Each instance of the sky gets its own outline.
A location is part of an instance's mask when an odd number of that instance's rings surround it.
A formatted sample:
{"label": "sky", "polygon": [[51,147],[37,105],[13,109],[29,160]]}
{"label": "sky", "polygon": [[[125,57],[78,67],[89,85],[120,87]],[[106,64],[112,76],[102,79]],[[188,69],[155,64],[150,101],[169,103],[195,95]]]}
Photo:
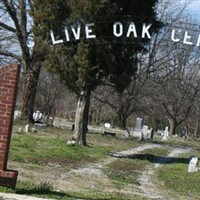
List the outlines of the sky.
{"label": "sky", "polygon": [[196,23],[198,23],[200,26],[200,0],[190,0],[186,0],[186,2],[188,1],[188,6],[186,10],[188,11],[186,11],[192,18],[193,19],[194,19]]}

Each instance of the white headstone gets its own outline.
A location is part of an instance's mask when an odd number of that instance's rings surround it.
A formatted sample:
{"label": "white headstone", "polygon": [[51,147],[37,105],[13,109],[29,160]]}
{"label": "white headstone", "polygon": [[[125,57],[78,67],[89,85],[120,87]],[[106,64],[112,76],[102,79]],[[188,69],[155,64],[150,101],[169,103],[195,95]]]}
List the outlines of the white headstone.
{"label": "white headstone", "polygon": [[110,128],[111,126],[111,124],[109,123],[105,123],[104,126],[106,128]]}
{"label": "white headstone", "polygon": [[142,139],[147,139],[148,130],[148,126],[144,125],[142,131]]}
{"label": "white headstone", "polygon": [[42,119],[42,113],[39,113],[39,119]]}
{"label": "white headstone", "polygon": [[17,110],[15,110],[14,113],[14,119],[15,119],[21,116],[21,111]]}
{"label": "white headstone", "polygon": [[196,172],[197,171],[197,167],[198,159],[197,157],[193,157],[190,161],[189,163],[188,172]]}
{"label": "white headstone", "polygon": [[29,131],[29,129],[30,125],[25,125],[25,132],[28,133]]}
{"label": "white headstone", "polygon": [[168,140],[169,133],[168,128],[169,127],[166,127],[164,132],[162,140],[164,141]]}
{"label": "white headstone", "polygon": [[41,111],[35,111],[37,112],[33,113],[33,117],[34,121],[39,121],[37,120],[41,119],[42,115],[43,114],[39,112]]}
{"label": "white headstone", "polygon": [[135,131],[136,131],[140,132],[142,129],[142,120],[144,119],[140,118],[137,118],[136,120]]}

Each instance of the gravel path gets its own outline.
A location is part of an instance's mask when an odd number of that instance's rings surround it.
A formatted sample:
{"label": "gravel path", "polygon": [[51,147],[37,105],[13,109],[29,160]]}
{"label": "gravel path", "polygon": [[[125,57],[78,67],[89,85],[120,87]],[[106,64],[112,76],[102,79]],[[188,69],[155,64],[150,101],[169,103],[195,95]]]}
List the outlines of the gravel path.
{"label": "gravel path", "polygon": [[[76,169],[71,170],[67,172],[61,168],[56,168],[47,166],[37,170],[33,169],[32,168],[28,170],[17,163],[11,163],[17,166],[14,168],[21,167],[23,168],[19,169],[20,174],[19,178],[23,181],[28,180],[32,179],[40,182],[45,180],[50,182],[54,179],[54,185],[58,188],[64,191],[67,189],[69,191],[79,192],[95,190],[111,192],[114,189],[112,181],[102,172],[106,165],[120,158],[127,157],[141,152],[148,149],[157,148],[166,148],[162,145],[158,144],[144,144],[144,145],[124,151],[114,153],[109,157],[105,159],[98,163],[90,164],[82,168]],[[137,195],[151,199],[174,200],[166,191],[162,191],[155,185],[160,184],[155,181],[155,172],[156,168],[162,166],[162,164],[170,162],[172,158],[177,157],[178,155],[186,153],[192,151],[192,148],[171,148],[171,150],[167,157],[163,158],[158,158],[157,162],[149,165],[145,171],[141,174],[138,181],[139,185],[137,186],[133,184],[129,185],[122,190],[119,191],[125,194]],[[182,200],[185,198],[180,198]]]}
{"label": "gravel path", "polygon": [[157,148],[156,147],[162,148],[163,146],[159,144],[144,144],[144,145],[134,148],[124,151],[117,152],[112,154],[113,157],[121,158],[136,154],[137,153],[141,152],[147,149]]}
{"label": "gravel path", "polygon": [[[170,153],[169,153],[167,157],[158,159],[157,161],[158,162],[151,165],[144,171],[143,172],[139,178],[139,182],[140,184],[139,188],[143,196],[152,199],[163,199],[161,200],[168,199],[173,200],[173,199],[170,195],[170,198],[166,191],[161,191],[154,183],[156,182],[155,177],[155,169],[171,161],[172,159],[172,158],[176,157],[181,154],[188,153],[186,152],[190,152],[194,149],[190,148],[174,148],[176,149],[172,149]],[[174,199],[176,200],[177,198],[175,197]],[[181,199],[183,200],[184,198],[182,197]]]}
{"label": "gravel path", "polygon": [[[156,163],[149,165],[145,171],[141,174],[138,180],[139,184],[137,192],[137,195],[148,198],[149,199],[160,199],[164,200],[170,199],[168,200],[173,200],[173,196],[172,198],[166,191],[162,191],[156,186],[155,181],[156,183],[155,176],[155,169],[163,165],[164,164],[169,163],[173,158],[178,156],[178,155],[193,151],[193,149],[188,147],[184,147],[182,148],[172,148],[169,154],[165,157],[161,157],[157,159]],[[121,158],[136,154],[147,149],[150,149],[158,147],[159,148],[164,148],[164,146],[163,145],[155,144],[147,144],[125,151],[118,152],[113,154],[114,157]],[[178,199],[175,196],[174,200]],[[182,200],[185,198],[181,197]]]}

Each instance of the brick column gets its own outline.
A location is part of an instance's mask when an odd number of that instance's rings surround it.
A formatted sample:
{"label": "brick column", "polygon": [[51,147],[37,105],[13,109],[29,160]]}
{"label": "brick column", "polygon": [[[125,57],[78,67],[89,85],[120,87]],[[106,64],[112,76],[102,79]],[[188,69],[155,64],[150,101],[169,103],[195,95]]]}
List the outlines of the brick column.
{"label": "brick column", "polygon": [[7,168],[7,164],[10,145],[13,121],[15,104],[16,99],[17,89],[19,74],[20,66],[17,64],[12,64],[2,67],[0,67],[0,185],[12,188],[15,188],[17,179],[18,172],[17,171],[9,170]]}

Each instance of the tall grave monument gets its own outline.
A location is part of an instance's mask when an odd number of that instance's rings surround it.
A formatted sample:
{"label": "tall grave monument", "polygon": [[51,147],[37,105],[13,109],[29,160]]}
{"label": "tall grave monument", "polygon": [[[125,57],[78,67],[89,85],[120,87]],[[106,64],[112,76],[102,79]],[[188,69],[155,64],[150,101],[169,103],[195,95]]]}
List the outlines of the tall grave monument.
{"label": "tall grave monument", "polygon": [[140,138],[141,140],[142,138],[142,123],[143,119],[138,117],[137,119],[136,117],[136,122],[135,126],[134,135]]}

